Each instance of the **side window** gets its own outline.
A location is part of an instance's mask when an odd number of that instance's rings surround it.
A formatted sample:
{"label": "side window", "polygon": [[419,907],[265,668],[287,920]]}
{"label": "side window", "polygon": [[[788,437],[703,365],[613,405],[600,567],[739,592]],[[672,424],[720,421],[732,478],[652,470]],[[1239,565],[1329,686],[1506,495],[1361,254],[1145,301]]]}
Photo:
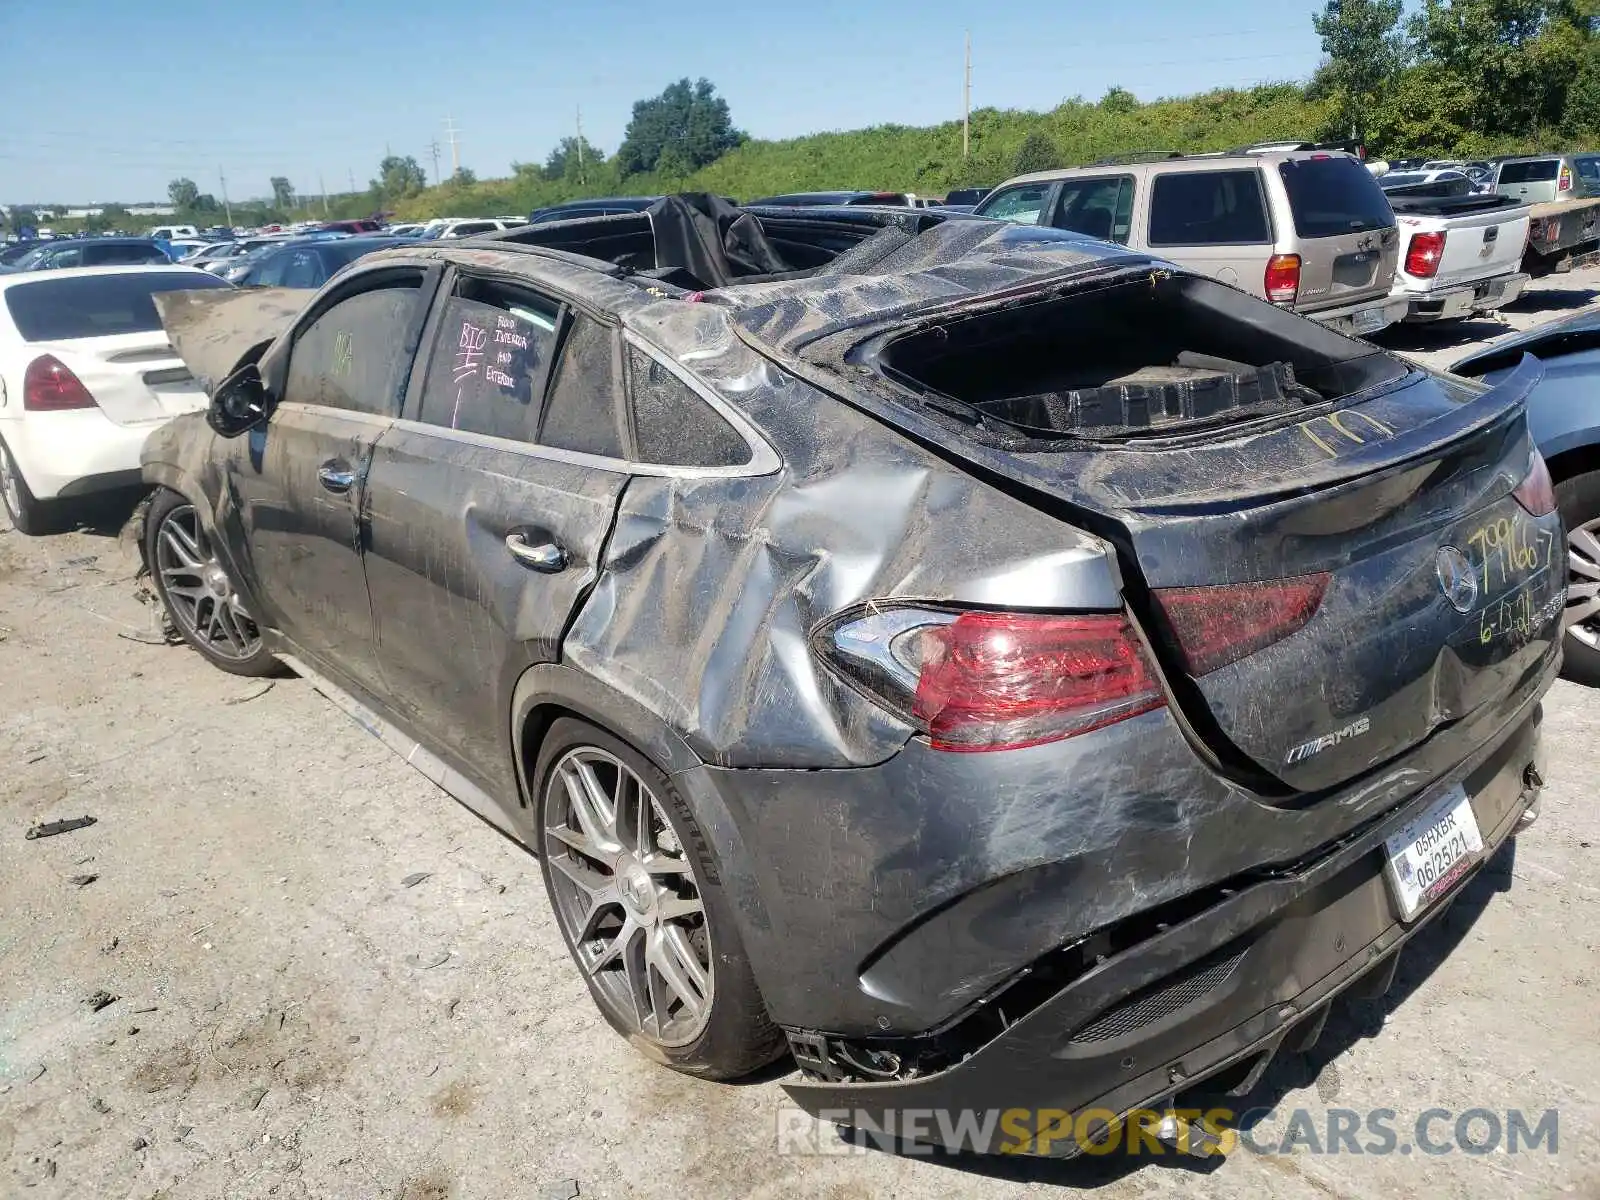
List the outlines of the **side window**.
{"label": "side window", "polygon": [[252,269],[248,283],[266,287],[278,287],[283,286],[290,259],[290,251],[279,251],[268,254]]}
{"label": "side window", "polygon": [[1600,159],[1592,158],[1580,158],[1575,160],[1579,176],[1587,182],[1592,183],[1600,183]]}
{"label": "side window", "polygon": [[639,462],[684,466],[733,466],[748,462],[752,454],[747,443],[714,409],[657,360],[631,347],[628,353],[630,389]]}
{"label": "side window", "polygon": [[56,252],[48,261],[47,266],[52,269],[61,269],[74,268],[83,265],[83,250],[77,246]]}
{"label": "side window", "polygon": [[462,223],[454,227],[451,234],[452,238],[462,238],[499,230],[499,226],[496,222],[488,221]]}
{"label": "side window", "polygon": [[1022,224],[1038,224],[1050,187],[1049,182],[1021,186],[1004,191],[986,201],[981,210],[981,215],[1011,221]]}
{"label": "side window", "polygon": [[617,417],[615,362],[615,333],[590,318],[576,313],[562,348],[538,441],[547,446],[616,458],[626,456]]}
{"label": "side window", "polygon": [[165,263],[171,260],[157,247],[132,244],[113,245],[103,246],[91,246],[87,248],[87,265],[109,265]]}
{"label": "side window", "polygon": [[282,286],[293,288],[315,289],[327,280],[322,268],[320,258],[315,250],[302,247],[284,255],[285,262],[282,268]]}
{"label": "side window", "polygon": [[286,401],[379,415],[395,415],[411,361],[404,349],[412,323],[417,315],[421,273],[395,275],[379,286],[338,301],[298,334],[291,350],[285,392]]}
{"label": "side window", "polygon": [[1129,230],[1129,214],[1131,210],[1132,178],[1117,176],[1108,178],[1076,179],[1063,183],[1058,215],[1053,223],[1058,227],[1106,241],[1126,242]]}
{"label": "side window", "polygon": [[536,425],[542,386],[555,341],[560,306],[527,290],[464,277],[444,307],[422,397],[420,419],[432,425],[513,440],[532,441]]}
{"label": "side window", "polygon": [[1151,246],[1177,246],[1263,244],[1272,241],[1258,171],[1251,169],[1235,170],[1171,172],[1157,175],[1152,183],[1149,240]]}

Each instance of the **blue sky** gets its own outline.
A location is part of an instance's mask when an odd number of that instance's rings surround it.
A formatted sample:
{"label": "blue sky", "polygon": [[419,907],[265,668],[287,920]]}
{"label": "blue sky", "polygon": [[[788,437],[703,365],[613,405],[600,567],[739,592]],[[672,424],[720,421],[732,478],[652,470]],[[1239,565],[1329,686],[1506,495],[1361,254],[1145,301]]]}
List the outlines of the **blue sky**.
{"label": "blue sky", "polygon": [[1048,109],[1074,93],[1096,98],[1115,83],[1144,98],[1309,75],[1320,55],[1309,17],[1314,1],[1288,6],[1265,0],[1136,0],[1132,3],[982,5],[968,0],[702,5],[581,0],[577,3],[460,5],[409,0],[282,0],[246,7],[198,0],[0,0],[0,202],[128,202],[164,198],[168,180],[185,175],[216,194],[220,168],[233,199],[269,194],[268,177],[285,174],[302,193],[366,186],[387,148],[415,156],[432,178],[431,142],[438,141],[442,170],[451,169],[444,119],[458,124],[462,164],[483,177],[507,174],[511,162],[540,160],[572,128],[580,105],[585,135],[609,153],[616,149],[634,102],[681,76],[710,78],[729,101],[736,124],[759,138],[893,122],[922,125],[960,116],[963,32],[972,28],[974,107]]}

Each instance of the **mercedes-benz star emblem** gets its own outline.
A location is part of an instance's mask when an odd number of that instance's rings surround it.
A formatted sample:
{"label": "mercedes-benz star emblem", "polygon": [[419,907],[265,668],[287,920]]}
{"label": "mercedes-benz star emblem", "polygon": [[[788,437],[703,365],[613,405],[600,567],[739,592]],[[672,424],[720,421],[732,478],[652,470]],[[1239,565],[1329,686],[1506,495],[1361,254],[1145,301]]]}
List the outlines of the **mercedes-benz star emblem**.
{"label": "mercedes-benz star emblem", "polygon": [[1477,574],[1465,554],[1455,547],[1445,546],[1438,551],[1436,569],[1438,580],[1445,596],[1456,610],[1463,613],[1468,612],[1477,601],[1479,592]]}

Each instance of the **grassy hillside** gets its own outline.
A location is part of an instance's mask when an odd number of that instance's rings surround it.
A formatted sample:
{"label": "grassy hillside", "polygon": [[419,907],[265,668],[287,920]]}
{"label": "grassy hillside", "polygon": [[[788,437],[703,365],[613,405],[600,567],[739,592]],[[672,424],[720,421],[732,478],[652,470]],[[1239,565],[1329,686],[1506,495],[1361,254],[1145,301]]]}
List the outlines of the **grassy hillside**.
{"label": "grassy hillside", "polygon": [[645,194],[679,190],[710,191],[744,200],[778,192],[843,188],[902,190],[937,195],[956,185],[994,185],[1011,175],[1018,150],[1030,132],[1042,132],[1055,144],[1062,165],[1084,163],[1113,153],[1143,150],[1205,151],[1269,140],[1320,135],[1331,119],[1327,104],[1309,99],[1300,84],[1288,83],[1111,107],[1074,100],[1046,113],[982,108],[972,114],[972,156],[962,161],[960,121],[929,127],[883,126],[776,141],[752,140],[686,178],[666,179],[651,174],[618,178],[611,162],[592,168],[586,184],[573,179],[544,180],[530,171],[510,178],[430,188],[393,206],[402,218],[523,213],[537,206],[590,195]]}

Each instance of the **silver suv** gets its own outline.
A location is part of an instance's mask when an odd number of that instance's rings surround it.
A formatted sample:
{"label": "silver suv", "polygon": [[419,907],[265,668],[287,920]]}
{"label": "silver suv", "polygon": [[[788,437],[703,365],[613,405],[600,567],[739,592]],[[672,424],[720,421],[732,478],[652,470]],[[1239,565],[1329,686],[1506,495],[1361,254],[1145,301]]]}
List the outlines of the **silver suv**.
{"label": "silver suv", "polygon": [[1589,154],[1535,156],[1507,159],[1497,165],[1494,186],[1496,192],[1530,203],[1542,203],[1600,196],[1600,155]]}
{"label": "silver suv", "polygon": [[1352,334],[1368,334],[1403,318],[1407,306],[1389,298],[1400,247],[1395,221],[1386,197],[1359,160],[1343,151],[1277,151],[1165,157],[1154,161],[1115,162],[1021,176],[997,187],[975,210],[980,215],[1067,229],[1154,254]]}

